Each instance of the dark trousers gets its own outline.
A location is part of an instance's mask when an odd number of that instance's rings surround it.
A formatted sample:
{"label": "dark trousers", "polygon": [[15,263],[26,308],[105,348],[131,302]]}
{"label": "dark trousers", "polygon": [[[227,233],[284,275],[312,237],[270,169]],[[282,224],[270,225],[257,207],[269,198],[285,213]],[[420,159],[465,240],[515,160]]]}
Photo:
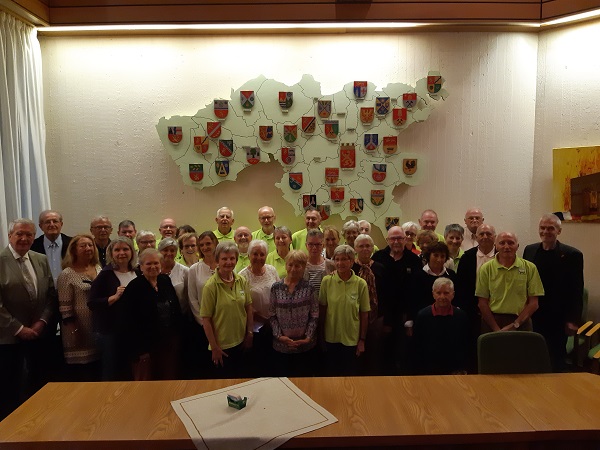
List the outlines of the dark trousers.
{"label": "dark trousers", "polygon": [[567,336],[565,332],[565,324],[563,320],[553,320],[553,318],[543,317],[544,316],[538,317],[534,314],[532,318],[533,326],[533,331],[541,334],[545,339],[551,360],[552,366],[554,372],[561,372],[565,370],[566,366],[566,348]]}
{"label": "dark trousers", "polygon": [[297,353],[282,353],[277,351],[273,351],[273,372],[274,376],[285,377],[310,377],[314,376],[316,371],[317,353],[316,347],[305,352]]}
{"label": "dark trousers", "polygon": [[358,371],[358,359],[356,355],[356,346],[346,346],[340,343],[332,343],[326,342],[326,353],[325,355],[327,367],[327,376],[356,376]]}
{"label": "dark trousers", "polygon": [[15,344],[0,345],[0,421],[7,416],[44,385],[47,381],[48,368],[51,363],[52,352],[49,351],[52,343],[47,337],[37,340],[20,342]]}
{"label": "dark trousers", "polygon": [[243,365],[244,361],[244,356],[243,343],[234,347],[222,350],[228,355],[227,357],[223,356],[223,366],[215,366],[214,371],[215,378],[225,379],[240,378],[244,376],[244,369]]}

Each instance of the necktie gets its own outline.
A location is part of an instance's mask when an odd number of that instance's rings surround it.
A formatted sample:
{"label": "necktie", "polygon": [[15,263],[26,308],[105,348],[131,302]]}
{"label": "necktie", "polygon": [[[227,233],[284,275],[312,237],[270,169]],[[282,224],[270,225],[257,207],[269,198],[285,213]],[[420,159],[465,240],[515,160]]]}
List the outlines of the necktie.
{"label": "necktie", "polygon": [[18,260],[25,282],[25,287],[29,294],[32,300],[36,298],[36,291],[34,282],[28,269],[25,263],[26,260],[25,257],[20,257]]}
{"label": "necktie", "polygon": [[363,278],[367,282],[371,310],[369,314],[369,321],[371,322],[377,319],[378,313],[377,314],[378,305],[378,301],[375,282],[375,277],[373,272],[371,269],[369,264],[361,264],[361,267],[359,271],[359,277]]}

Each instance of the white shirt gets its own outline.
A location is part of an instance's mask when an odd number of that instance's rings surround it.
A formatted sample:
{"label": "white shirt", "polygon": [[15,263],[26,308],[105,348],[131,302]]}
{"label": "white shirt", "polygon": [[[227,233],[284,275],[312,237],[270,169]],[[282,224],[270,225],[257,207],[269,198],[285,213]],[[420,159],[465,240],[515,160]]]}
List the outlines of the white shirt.
{"label": "white shirt", "polygon": [[188,278],[189,268],[175,261],[175,265],[171,271],[169,275],[177,296],[179,300],[182,313],[186,315],[190,309],[190,308],[187,296],[187,282]]}
{"label": "white shirt", "polygon": [[202,326],[202,320],[200,314],[200,306],[202,297],[202,293],[204,286],[208,280],[215,272],[202,260],[190,266],[188,274],[188,290],[187,290],[189,306],[192,313],[196,321]]}
{"label": "white shirt", "polygon": [[493,249],[487,254],[482,253],[478,248],[477,255],[477,273],[478,273],[482,265],[487,262],[493,259],[495,255],[495,248],[491,248]]}
{"label": "white shirt", "polygon": [[461,245],[461,249],[465,251],[478,246],[478,243],[476,239],[476,235],[473,233],[471,233],[467,228],[466,231],[463,241]]}
{"label": "white shirt", "polygon": [[[245,277],[250,287],[252,301],[252,307],[259,314],[264,317],[269,317],[270,293],[272,285],[279,280],[276,268],[270,264],[265,264],[265,273],[262,275],[255,275],[249,266],[240,271],[239,275]],[[259,321],[254,321],[254,331],[256,332],[262,327],[263,323]]]}

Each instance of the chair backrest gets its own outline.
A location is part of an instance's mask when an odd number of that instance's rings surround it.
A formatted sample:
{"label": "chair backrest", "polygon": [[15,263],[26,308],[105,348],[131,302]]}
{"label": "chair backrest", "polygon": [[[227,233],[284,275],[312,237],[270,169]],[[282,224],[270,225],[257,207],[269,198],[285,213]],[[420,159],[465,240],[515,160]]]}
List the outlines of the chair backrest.
{"label": "chair backrest", "polygon": [[519,374],[548,373],[552,371],[548,350],[543,336],[535,332],[523,331],[500,331],[483,334],[478,339],[478,370],[480,374]]}

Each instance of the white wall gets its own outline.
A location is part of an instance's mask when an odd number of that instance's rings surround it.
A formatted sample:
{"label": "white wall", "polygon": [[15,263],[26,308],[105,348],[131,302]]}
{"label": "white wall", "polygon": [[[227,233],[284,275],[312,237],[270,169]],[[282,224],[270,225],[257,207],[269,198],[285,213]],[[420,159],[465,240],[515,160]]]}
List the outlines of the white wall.
{"label": "white wall", "polygon": [[[533,180],[531,203],[531,233],[537,229],[537,219],[542,213],[552,211],[552,148],[600,145],[600,84],[598,77],[600,66],[597,44],[600,40],[600,21],[590,24],[570,27],[540,34],[539,43],[536,117]],[[586,286],[590,291],[590,315],[596,320],[600,320],[600,278],[598,272],[600,261],[600,224],[566,224],[564,226],[560,240],[584,251],[585,277]]]}
{"label": "white wall", "polygon": [[324,95],[339,90],[344,83],[364,78],[382,87],[389,82],[413,83],[435,69],[442,71],[450,97],[437,108],[426,122],[413,125],[399,139],[405,151],[419,152],[428,164],[427,182],[417,187],[402,186],[395,189],[396,201],[402,209],[402,220],[415,220],[425,207],[438,210],[441,226],[454,222],[462,223],[465,209],[476,204],[484,209],[486,220],[501,229],[514,229],[526,242],[536,238],[529,224],[530,198],[533,156],[538,36],[532,33],[417,33],[392,35],[186,37],[40,38],[43,56],[47,129],[47,152],[52,205],[65,215],[65,231],[72,234],[87,229],[90,217],[101,212],[109,215],[115,224],[123,218],[132,218],[140,228],[156,229],[161,217],[172,216],[180,223],[190,223],[199,230],[214,229],[213,217],[217,207],[227,204],[236,211],[236,223],[257,227],[256,210],[265,203],[275,206],[280,222],[299,229],[302,222],[272,186],[281,178],[281,168],[273,162],[243,172],[238,181],[199,191],[182,184],[178,169],[161,146],[154,127],[160,116],[192,115],[215,97],[229,97],[229,90],[260,74],[293,85],[307,72],[321,82]]}

